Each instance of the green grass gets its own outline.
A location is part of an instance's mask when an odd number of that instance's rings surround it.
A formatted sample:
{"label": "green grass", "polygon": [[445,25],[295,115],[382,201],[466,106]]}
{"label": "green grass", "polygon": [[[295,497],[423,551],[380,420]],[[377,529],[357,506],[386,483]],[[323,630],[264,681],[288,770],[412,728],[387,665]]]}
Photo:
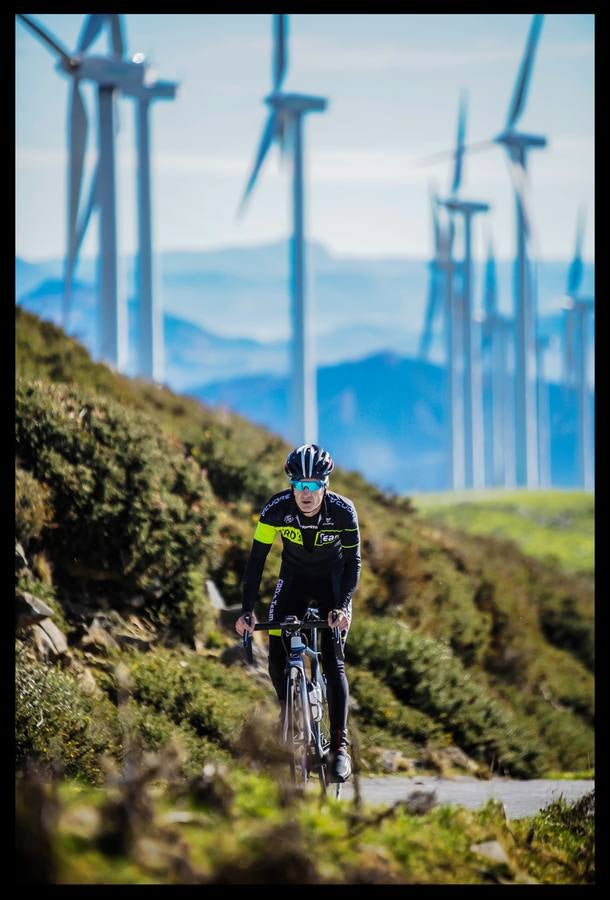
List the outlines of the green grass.
{"label": "green grass", "polygon": [[[491,801],[476,811],[453,805],[439,805],[420,816],[410,813],[404,800],[391,807],[356,806],[329,797],[323,803],[316,793],[298,796],[265,777],[235,769],[210,776],[217,784],[217,792],[204,794],[191,788],[176,794],[172,783],[154,785],[144,777],[139,781],[138,799],[123,788],[92,789],[66,782],[33,790],[19,780],[17,786],[17,823],[19,829],[34,796],[45,813],[40,845],[22,844],[16,863],[19,881],[43,852],[51,883],[92,884],[108,883],[213,884],[413,884],[592,883],[595,877],[594,854],[593,794],[571,804],[557,801],[533,817],[507,822],[501,804]],[[477,852],[486,842],[497,842],[505,853],[505,862],[494,861]],[[116,817],[120,808],[127,816]]]}
{"label": "green grass", "polygon": [[436,523],[476,535],[485,535],[513,541],[528,555],[541,559],[555,558],[567,572],[594,573],[594,496],[583,492],[555,490],[543,491],[512,491],[488,490],[480,491],[416,495],[411,499],[420,515]]}

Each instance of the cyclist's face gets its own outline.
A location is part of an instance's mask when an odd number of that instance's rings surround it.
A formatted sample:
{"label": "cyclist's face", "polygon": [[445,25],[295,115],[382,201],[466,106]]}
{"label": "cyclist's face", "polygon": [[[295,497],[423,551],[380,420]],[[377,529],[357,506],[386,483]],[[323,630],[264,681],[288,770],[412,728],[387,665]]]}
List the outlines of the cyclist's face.
{"label": "cyclist's face", "polygon": [[300,510],[307,515],[312,515],[318,512],[322,503],[324,492],[324,486],[312,492],[307,487],[300,491],[293,487],[295,500]]}

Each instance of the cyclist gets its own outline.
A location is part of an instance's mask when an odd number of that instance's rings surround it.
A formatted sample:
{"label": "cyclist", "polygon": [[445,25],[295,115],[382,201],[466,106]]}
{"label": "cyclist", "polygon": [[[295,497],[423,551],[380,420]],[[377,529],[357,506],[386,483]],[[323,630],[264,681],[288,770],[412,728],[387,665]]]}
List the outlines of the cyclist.
{"label": "cyclist", "polygon": [[[303,616],[312,599],[316,602],[320,616],[339,629],[344,643],[351,622],[352,596],[358,584],[361,564],[359,528],[356,510],[351,500],[328,489],[329,476],[335,467],[329,452],[314,444],[305,444],[289,452],[284,468],[290,482],[290,488],[273,495],[263,508],[255,533],[243,580],[243,612],[234,627],[241,636],[245,630],[252,632],[256,619],[253,610],[267,556],[277,532],[281,535],[283,543],[282,560],[277,584],[269,610],[269,621],[280,621],[287,615]],[[331,631],[321,631],[322,664],[326,675],[331,733],[331,773],[334,778],[343,781],[351,774],[351,762],[347,749],[347,726],[349,687],[343,661],[336,658]],[[284,671],[286,655],[280,631],[269,631],[269,673],[282,708],[286,701]]]}

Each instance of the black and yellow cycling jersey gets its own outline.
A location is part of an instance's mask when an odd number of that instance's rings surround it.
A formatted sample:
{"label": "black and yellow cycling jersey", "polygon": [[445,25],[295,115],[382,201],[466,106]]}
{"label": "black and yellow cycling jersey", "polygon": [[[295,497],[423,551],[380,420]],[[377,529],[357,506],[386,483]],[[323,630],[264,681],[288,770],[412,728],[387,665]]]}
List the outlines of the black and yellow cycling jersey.
{"label": "black and yellow cycling jersey", "polygon": [[357,515],[353,502],[344,496],[326,489],[321,508],[314,516],[305,516],[296,503],[291,488],[271,496],[260,515],[243,581],[243,612],[252,611],[257,597],[265,561],[276,535],[280,533],[283,544],[281,578],[283,572],[318,579],[332,578],[337,587],[337,608],[347,609],[358,582],[360,570],[360,539]]}

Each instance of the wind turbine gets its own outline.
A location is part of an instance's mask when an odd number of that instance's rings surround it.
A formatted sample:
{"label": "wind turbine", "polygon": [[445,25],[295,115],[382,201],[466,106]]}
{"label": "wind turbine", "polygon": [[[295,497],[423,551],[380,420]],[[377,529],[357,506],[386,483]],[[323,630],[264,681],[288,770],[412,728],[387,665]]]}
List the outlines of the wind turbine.
{"label": "wind turbine", "polygon": [[[537,45],[543,20],[543,14],[535,14],[518,74],[504,130],[494,138],[466,146],[460,153],[484,150],[496,144],[505,148],[516,201],[516,252],[514,290],[516,333],[515,398],[515,444],[517,484],[535,488],[538,482],[538,450],[536,396],[535,303],[527,254],[527,241],[534,247],[537,245],[530,205],[526,160],[528,149],[546,147],[547,141],[545,137],[518,132],[515,127],[524,109]],[[440,153],[419,162],[426,164],[446,157],[447,153]]]}
{"label": "wind turbine", "polygon": [[[124,46],[119,16],[112,14],[91,14],[85,22],[74,53],[70,53],[52,34],[29,16],[17,14],[21,20],[59,59],[58,70],[72,79],[69,122],[68,197],[68,231],[63,308],[64,327],[68,319],[72,280],[80,248],[92,210],[97,207],[100,213],[98,271],[100,301],[99,305],[100,327],[99,357],[117,370],[124,370],[127,360],[127,313],[124,294],[119,290],[117,258],[116,185],[114,139],[115,129],[115,100],[117,91],[136,90],[142,86],[144,71],[142,65],[122,59]],[[98,111],[98,161],[86,210],[79,216],[81,187],[88,126],[86,112],[80,89],[80,81],[90,81],[97,85]],[[112,58],[85,53],[107,22],[111,27]]]}
{"label": "wind turbine", "polygon": [[534,56],[543,20],[543,14],[536,14],[532,23],[525,52],[517,79],[505,129],[495,140],[506,148],[515,186],[517,223],[517,255],[515,275],[516,339],[516,370],[515,393],[516,433],[516,460],[517,484],[535,488],[539,478],[537,461],[538,453],[536,397],[536,359],[535,300],[533,296],[531,276],[528,265],[526,239],[532,236],[532,219],[528,208],[526,160],[528,149],[545,147],[547,142],[545,137],[516,132],[515,126],[523,111],[532,70]]}
{"label": "wind turbine", "polygon": [[306,292],[306,268],[304,226],[303,131],[303,118],[306,113],[325,111],[328,101],[321,97],[283,92],[282,88],[287,66],[287,14],[274,14],[273,83],[272,93],[265,98],[270,110],[259,145],[253,168],[245,188],[238,214],[242,214],[265,158],[274,141],[278,141],[283,148],[286,143],[292,150],[292,191],[293,231],[290,248],[292,333],[293,345],[292,388],[292,436],[295,441],[316,442],[317,436],[316,375],[308,298]]}
{"label": "wind turbine", "polygon": [[472,298],[472,219],[475,214],[487,212],[490,207],[485,203],[464,200],[458,197],[462,175],[466,118],[466,96],[463,92],[460,100],[454,174],[449,198],[441,202],[453,216],[463,216],[464,240],[464,255],[460,269],[462,285],[461,296],[461,321],[464,374],[463,403],[464,416],[465,468],[465,487],[482,487],[484,482],[483,437],[482,409],[481,404],[480,351],[475,332]]}
{"label": "wind turbine", "polygon": [[593,428],[588,381],[588,363],[590,340],[589,325],[594,309],[594,299],[578,296],[583,276],[582,250],[585,222],[584,208],[580,209],[577,225],[575,253],[568,272],[567,295],[564,304],[564,355],[569,383],[576,386],[578,416],[577,465],[580,484],[588,491],[593,490]]}

